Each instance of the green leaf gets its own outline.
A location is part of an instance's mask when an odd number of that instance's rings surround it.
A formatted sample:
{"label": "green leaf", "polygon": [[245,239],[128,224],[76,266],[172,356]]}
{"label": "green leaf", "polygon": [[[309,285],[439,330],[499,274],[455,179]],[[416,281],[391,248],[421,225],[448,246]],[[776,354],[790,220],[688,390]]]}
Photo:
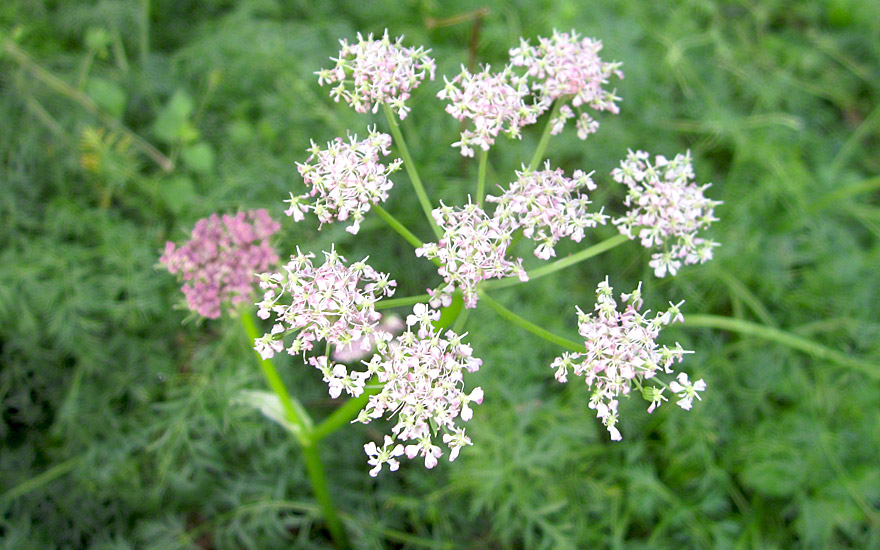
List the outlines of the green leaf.
{"label": "green leaf", "polygon": [[109,80],[98,77],[90,77],[85,87],[85,93],[102,109],[115,118],[119,118],[124,114],[127,101],[127,95],[124,89],[114,82]]}
{"label": "green leaf", "polygon": [[211,171],[214,166],[214,153],[212,148],[207,143],[199,142],[198,143],[184,147],[182,151],[182,158],[187,167],[198,173],[206,173]]}
{"label": "green leaf", "polygon": [[247,121],[241,120],[235,120],[228,125],[227,129],[227,133],[231,141],[238,144],[244,144],[250,142],[254,137],[255,133],[253,128]]}
{"label": "green leaf", "polygon": [[196,193],[192,180],[188,177],[184,176],[176,176],[167,179],[159,183],[159,194],[163,201],[170,210],[178,215],[191,207]]}
{"label": "green leaf", "polygon": [[159,113],[154,123],[153,130],[154,135],[163,142],[170,144],[181,142],[190,142],[198,138],[198,133],[189,120],[194,107],[193,101],[185,91],[177,90]]}
{"label": "green leaf", "polygon": [[111,38],[107,30],[99,27],[94,27],[87,30],[85,38],[85,44],[88,49],[93,51],[104,50],[110,44]]}
{"label": "green leaf", "polygon": [[268,418],[276,422],[292,433],[296,433],[296,428],[286,419],[284,410],[277,395],[270,392],[251,390],[242,390],[232,402],[236,404],[249,406],[259,411]]}

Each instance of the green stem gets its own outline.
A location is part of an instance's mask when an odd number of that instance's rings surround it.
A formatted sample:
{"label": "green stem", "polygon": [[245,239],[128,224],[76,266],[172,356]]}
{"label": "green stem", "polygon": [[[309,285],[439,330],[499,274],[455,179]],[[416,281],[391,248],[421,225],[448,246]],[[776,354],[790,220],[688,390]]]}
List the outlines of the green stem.
{"label": "green stem", "polygon": [[427,303],[432,297],[428,294],[422,294],[420,295],[382,300],[376,303],[374,307],[377,310],[414,305],[418,303]]}
{"label": "green stem", "polygon": [[407,228],[379,204],[373,204],[372,208],[386,223],[412,245],[413,247],[418,248],[423,246],[423,242],[419,239]]}
{"label": "green stem", "polygon": [[391,110],[387,104],[383,104],[384,111],[389,124],[394,141],[398,148],[403,159],[405,168],[409,176],[421,206],[426,216],[433,231],[438,239],[442,238],[442,232],[436,223],[431,213],[432,209],[431,205],[415,166],[399,126],[395,117]]}
{"label": "green stem", "polygon": [[[536,269],[528,272],[529,281],[534,280],[571,266],[609,250],[629,240],[625,235],[620,234],[613,237],[609,238],[581,251]],[[514,277],[504,278],[504,279],[488,281],[482,283],[482,288],[489,289],[498,289],[516,285],[522,283],[518,278]]]}
{"label": "green stem", "polygon": [[880,121],[880,104],[874,108],[874,109],[859,125],[843,145],[831,164],[831,174],[836,176],[855,151],[861,140],[873,130],[875,125]]}
{"label": "green stem", "polygon": [[737,278],[732,274],[720,269],[718,275],[727,285],[733,297],[738,298],[748,306],[764,325],[775,327],[777,324],[767,309],[755,295]]}
{"label": "green stem", "polygon": [[147,62],[149,54],[150,13],[150,0],[141,0],[141,23],[139,37],[139,48],[141,71],[147,71]]}
{"label": "green stem", "polygon": [[302,447],[303,453],[305,457],[308,475],[316,498],[320,506],[329,530],[338,548],[349,548],[350,544],[334,505],[333,501],[328,489],[325,471],[319,453],[318,446],[309,444]]}
{"label": "green stem", "polygon": [[317,442],[328,436],[349,423],[358,416],[360,412],[366,405],[370,396],[377,394],[381,391],[382,386],[374,383],[369,384],[365,387],[365,391],[358,397],[349,399],[315,427],[311,434],[313,441]]}
{"label": "green stem", "polygon": [[[298,400],[290,395],[271,360],[264,359],[256,352],[262,371],[270,386],[279,399],[290,424],[295,427],[294,435],[302,446],[306,447],[311,444],[309,433],[312,428],[313,423],[306,410]],[[261,335],[257,327],[251,311],[243,308],[240,318],[248,338],[250,346]]]}
{"label": "green stem", "polygon": [[56,479],[65,475],[75,468],[82,459],[81,457],[75,457],[54,466],[44,472],[24,481],[0,495],[0,502],[8,502],[16,499],[30,492],[50,483]]}
{"label": "green stem", "polygon": [[875,379],[880,379],[880,366],[850,356],[808,340],[778,329],[738,319],[721,316],[702,314],[692,314],[685,317],[685,327],[700,327],[720,329],[760,338],[781,344],[796,350],[801,351],[818,358],[827,360],[859,371]]}
{"label": "green stem", "polygon": [[551,135],[553,118],[554,120],[556,118],[562,105],[562,102],[557,100],[554,105],[547,120],[544,130],[536,150],[532,158],[528,168],[531,171],[535,170],[541,162],[548,145]]}
{"label": "green stem", "polygon": [[[349,548],[350,545],[334,505],[327,485],[326,476],[317,445],[318,439],[314,437],[313,422],[305,409],[298,400],[290,395],[271,361],[263,358],[257,354],[258,359],[267,381],[282,403],[288,421],[295,428],[292,433],[300,445],[305,458],[307,471],[315,497],[319,504],[328,528],[338,548]],[[242,323],[251,342],[260,336],[251,311],[246,309],[241,312]]]}
{"label": "green stem", "polygon": [[572,351],[584,353],[585,349],[583,345],[552,333],[512,312],[490,297],[485,292],[479,291],[480,300],[484,302],[504,319],[548,341]]}
{"label": "green stem", "polygon": [[860,194],[874,191],[880,187],[880,176],[859,182],[843,186],[813,202],[808,209],[812,213],[819,211],[831,204],[842,199]]}
{"label": "green stem", "polygon": [[[423,243],[414,234],[386,210],[378,204],[372,205],[372,207],[386,223],[406,240],[415,248],[419,248],[423,246]],[[434,264],[439,267],[441,264],[440,259],[435,257],[430,260]]]}
{"label": "green stem", "polygon": [[486,180],[488,151],[482,149],[480,153],[478,173],[477,192],[477,202],[478,206],[482,207],[485,193],[485,184]]}

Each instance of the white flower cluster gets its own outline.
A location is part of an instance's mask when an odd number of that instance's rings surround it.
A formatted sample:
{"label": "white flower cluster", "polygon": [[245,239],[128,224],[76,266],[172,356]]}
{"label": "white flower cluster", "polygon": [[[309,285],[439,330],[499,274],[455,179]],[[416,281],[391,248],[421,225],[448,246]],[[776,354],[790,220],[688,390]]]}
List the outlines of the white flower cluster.
{"label": "white flower cluster", "polygon": [[498,73],[491,73],[488,65],[480,73],[472,74],[462,66],[462,72],[451,80],[446,80],[446,85],[436,96],[449,101],[446,111],[459,121],[469,120],[473,121],[473,129],[462,130],[460,142],[453,143],[453,147],[460,147],[462,156],[473,157],[475,146],[487,152],[498,134],[503,131],[511,138],[521,138],[521,128],[536,122],[538,116],[546,109],[546,105],[535,101],[527,103],[526,98],[532,96],[527,79],[515,74],[509,65]]}
{"label": "white flower cluster", "polygon": [[[298,170],[310,191],[304,195],[294,196],[291,192],[290,199],[284,201],[290,204],[285,213],[298,222],[304,219],[304,212],[313,211],[322,225],[337,220],[342,222],[351,218],[352,222],[345,230],[357,235],[362,220],[373,204],[387,200],[389,191],[394,183],[387,177],[400,168],[402,161],[398,158],[386,166],[379,161],[379,155],[389,155],[392,140],[389,135],[377,132],[373,125],[366,139],[359,141],[356,135],[349,135],[347,144],[341,137],[329,142],[326,149],[321,149],[313,142],[309,151],[311,155],[305,163],[297,163]],[[316,197],[312,204],[306,202],[312,197]]]}
{"label": "white flower cluster", "polygon": [[513,262],[505,257],[512,238],[513,227],[489,216],[478,206],[470,202],[462,208],[453,208],[443,204],[432,211],[435,221],[445,233],[438,243],[426,243],[416,250],[416,255],[430,259],[437,258],[442,262],[438,272],[444,279],[445,284],[438,289],[428,291],[432,295],[431,306],[436,307],[448,305],[456,288],[462,290],[465,307],[475,308],[478,300],[477,284],[485,279],[517,276],[523,281],[529,280],[520,257]]}
{"label": "white flower cluster", "polygon": [[[648,385],[647,381],[660,372],[671,374],[673,364],[682,360],[684,354],[693,352],[683,350],[678,343],[672,348],[657,345],[656,340],[662,327],[671,323],[684,321],[679,308],[684,302],[671,306],[666,312],[658,313],[649,318],[648,311],[642,313],[641,283],[632,293],[619,295],[626,306],[622,312],[617,311],[617,305],[607,280],[598,284],[595,315],[586,313],[577,308],[579,333],[585,340],[585,353],[565,353],[551,364],[558,382],[566,382],[570,370],[583,378],[592,391],[589,404],[607,428],[613,440],[621,440],[621,434],[616,426],[618,419],[618,396],[629,394],[633,387],[639,388],[646,400],[651,401],[648,411],[651,412],[666,399],[662,394],[665,388]],[[685,373],[679,373],[678,382],[670,383],[669,388],[681,398],[678,403],[683,409],[690,409],[693,397],[700,398],[695,392],[704,390],[706,386],[702,379],[691,385]]]}
{"label": "white flower cluster", "polygon": [[255,340],[255,349],[265,358],[270,358],[284,349],[284,334],[297,332],[287,350],[289,354],[296,355],[313,349],[315,344],[323,340],[339,348],[346,348],[356,341],[368,350],[380,316],[374,307],[379,298],[391,296],[397,284],[386,274],[378,272],[365,263],[366,259],[346,267],[345,259],[332,248],[330,252],[324,252],[325,262],[319,267],[313,266],[314,253],[303,254],[297,247],[297,254],[277,272],[260,274],[260,286],[265,290],[263,300],[257,303],[259,318],[266,319],[274,315],[274,325],[271,332]]}
{"label": "white flower cluster", "polygon": [[404,120],[410,109],[405,104],[414,89],[427,77],[434,79],[436,67],[434,60],[427,55],[431,50],[402,47],[403,36],[391,42],[387,29],[381,39],[374,39],[371,33],[366,39],[358,32],[357,43],[350,44],[345,40],[340,40],[341,48],[334,68],[317,71],[319,85],[336,84],[330,91],[331,97],[337,102],[342,98],[359,113],[376,112],[381,104],[387,104]]}
{"label": "white flower cluster", "polygon": [[526,67],[526,75],[530,78],[531,88],[537,92],[542,103],[548,105],[554,101],[571,101],[571,107],[567,104],[562,105],[559,114],[553,121],[552,134],[561,131],[567,119],[575,117],[572,107],[579,111],[577,123],[578,136],[583,139],[598,129],[599,124],[580,108],[585,106],[600,111],[607,111],[616,114],[620,111],[616,103],[619,99],[614,92],[603,88],[612,76],[623,78],[619,62],[603,62],[599,56],[602,47],[601,41],[581,37],[576,33],[561,33],[555,30],[551,38],[538,37],[538,44],[533,46],[523,38],[519,47],[510,50],[511,65]]}
{"label": "white flower cluster", "polygon": [[462,373],[478,371],[482,361],[474,357],[472,348],[462,342],[462,337],[451,331],[436,330],[433,324],[441,314],[424,304],[416,304],[411,315],[406,318],[407,330],[391,342],[380,341],[378,351],[366,365],[366,377],[374,376],[383,386],[381,392],[370,397],[367,405],[356,420],[364,423],[386,415],[396,417],[396,425],[391,429],[393,436],[385,435],[383,448],[371,442],[364,446],[371,467],[370,476],[376,476],[385,462],[393,472],[400,466],[396,458],[404,454],[409,458],[423,457],[427,468],[433,468],[444,452],[434,439],[438,430],[443,432],[442,441],[450,450],[449,461],[454,460],[462,447],[471,443],[464,429],[455,424],[455,420],[468,421],[474,416],[469,404],[482,402],[484,392],[479,387],[466,394]]}
{"label": "white flower cluster", "polygon": [[515,228],[522,228],[524,236],[539,243],[534,252],[537,257],[546,260],[556,255],[554,247],[561,238],[568,237],[579,243],[585,235],[584,230],[607,222],[608,216],[600,212],[589,212],[588,207],[591,203],[583,190],[595,190],[596,186],[589,174],[579,170],[575,171],[572,178],[565,177],[561,169],[551,170],[548,160],[544,170],[534,171],[526,169],[516,172],[517,178],[500,196],[487,196],[485,200],[498,204],[493,216]]}
{"label": "white flower cluster", "polygon": [[649,153],[642,151],[629,151],[627,158],[612,173],[612,177],[629,188],[624,204],[631,209],[623,217],[613,220],[622,234],[632,239],[636,238],[632,231],[638,228],[638,238],[646,248],[663,250],[653,254],[649,265],[654,269],[656,276],[661,278],[668,274],[675,275],[682,264],[689,265],[709,261],[713,255],[713,248],[720,245],[716,242],[697,237],[697,232],[708,227],[718,219],[714,217],[714,207],[722,203],[705,197],[704,192],[712,184],[696,185],[689,151],[670,160],[658,155],[653,164],[649,160]]}

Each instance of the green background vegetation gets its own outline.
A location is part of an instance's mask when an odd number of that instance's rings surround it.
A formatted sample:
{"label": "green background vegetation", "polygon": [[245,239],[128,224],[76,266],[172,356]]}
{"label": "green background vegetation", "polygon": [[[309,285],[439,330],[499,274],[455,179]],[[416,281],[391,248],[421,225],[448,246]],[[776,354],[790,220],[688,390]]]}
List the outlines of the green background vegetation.
{"label": "green background vegetation", "polygon": [[[309,487],[300,452],[283,429],[233,401],[242,390],[266,388],[236,320],[185,323],[176,281],[154,267],[165,240],[183,240],[194,221],[213,212],[264,207],[280,218],[288,191],[302,188],[293,163],[305,159],[309,138],[321,142],[380,120],[332,103],[312,75],[337,53],[337,39],[385,29],[434,50],[439,80],[420,87],[404,129],[432,197],[460,203],[473,190],[477,168],[451,148],[459,127],[432,96],[469,56],[499,66],[518,39],[571,29],[604,40],[604,59],[623,61],[622,114],[602,117],[600,132],[581,143],[570,130],[550,143],[554,165],[598,171],[596,201],[618,213],[623,192],[607,175],[630,147],[668,155],[691,148],[699,181],[715,182],[708,195],[724,201],[710,234],[723,244],[714,261],[658,282],[649,272],[648,252],[633,243],[532,284],[494,293],[506,306],[559,334],[575,337],[575,303],[590,309],[596,283],[607,274],[619,292],[644,279],[647,308],[686,298],[685,313],[718,313],[774,326],[880,365],[880,3],[859,1],[493,2],[470,49],[474,21],[447,25],[441,20],[472,10],[471,2],[106,0],[94,1],[4,0],[0,10],[0,548],[35,548],[328,548],[330,543]],[[382,426],[350,426],[328,439],[323,451],[335,499],[359,548],[880,548],[880,386],[877,375],[822,361],[773,343],[715,330],[673,327],[662,338],[696,351],[683,367],[710,387],[689,414],[668,404],[650,416],[639,398],[622,403],[623,443],[612,443],[590,409],[583,384],[558,385],[548,364],[561,351],[479,307],[467,322],[483,368],[470,379],[487,393],[468,429],[476,445],[430,472],[408,460],[397,474],[368,478],[362,443],[380,438]],[[355,238],[338,227],[286,222],[278,243],[282,253],[336,247],[353,260],[369,254],[376,269],[393,273],[405,297],[438,282],[430,264],[413,260],[410,247],[372,215]],[[317,372],[291,359],[278,362],[287,382],[319,419],[334,409]],[[502,139],[491,155],[490,187],[507,181],[536,145],[540,125],[515,142]],[[430,233],[402,172],[387,208],[425,239]],[[605,227],[592,242],[614,234]],[[561,256],[580,248],[566,242]]]}

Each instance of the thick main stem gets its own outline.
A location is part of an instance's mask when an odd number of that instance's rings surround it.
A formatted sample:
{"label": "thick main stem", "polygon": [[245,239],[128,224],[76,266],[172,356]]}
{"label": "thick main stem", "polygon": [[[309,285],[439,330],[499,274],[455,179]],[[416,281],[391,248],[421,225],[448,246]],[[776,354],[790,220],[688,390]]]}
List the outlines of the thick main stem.
{"label": "thick main stem", "polygon": [[337,548],[343,549],[351,547],[328,489],[325,471],[320,458],[318,445],[311,443],[302,447],[303,452],[306,462],[307,472],[316,498],[320,506],[329,531],[336,544]]}
{"label": "thick main stem", "polygon": [[394,141],[398,148],[403,159],[405,168],[409,176],[421,206],[433,231],[438,239],[442,238],[442,233],[440,229],[437,225],[431,213],[432,207],[416,168],[396,119],[390,108],[385,104],[383,104],[384,111],[389,124]]}
{"label": "thick main stem", "polygon": [[[318,440],[314,437],[313,422],[305,409],[297,399],[289,394],[271,360],[264,359],[257,353],[258,360],[265,377],[284,408],[286,419],[293,428],[292,432],[302,450],[306,463],[307,472],[315,495],[329,530],[338,548],[349,548],[350,545],[328,489],[325,472],[319,455]],[[241,312],[241,322],[251,343],[260,336],[250,309]]]}
{"label": "thick main stem", "polygon": [[880,379],[880,366],[850,356],[808,340],[775,328],[729,317],[705,314],[693,314],[685,316],[684,327],[700,327],[720,329],[756,337],[775,342],[806,353],[813,356],[855,369],[875,379]]}
{"label": "thick main stem", "polygon": [[[255,351],[262,371],[271,388],[281,403],[288,421],[296,430],[294,434],[300,444],[304,446],[311,444],[309,440],[309,432],[312,428],[313,422],[305,409],[299,401],[290,395],[271,360],[263,358]],[[261,336],[254,320],[252,312],[248,310],[242,310],[240,318],[249,340],[249,344]]]}
{"label": "thick main stem", "polygon": [[552,333],[512,312],[490,297],[486,293],[481,291],[479,294],[481,302],[485,303],[503,318],[508,321],[550,342],[565,348],[571,351],[584,353],[586,348],[582,345]]}
{"label": "thick main stem", "polygon": [[561,100],[557,100],[554,105],[551,111],[538,145],[529,165],[529,170],[532,171],[536,169],[542,160],[552,134],[553,121],[557,117],[562,104]]}

